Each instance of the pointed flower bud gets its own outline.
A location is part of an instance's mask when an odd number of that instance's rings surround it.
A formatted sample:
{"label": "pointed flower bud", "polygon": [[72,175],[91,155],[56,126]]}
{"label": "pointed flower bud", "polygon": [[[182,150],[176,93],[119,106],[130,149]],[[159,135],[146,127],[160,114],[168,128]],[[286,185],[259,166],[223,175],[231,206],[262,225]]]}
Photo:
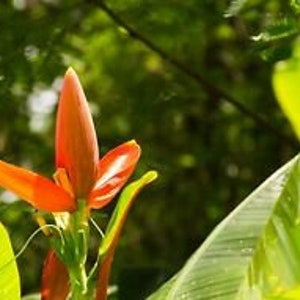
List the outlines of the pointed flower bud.
{"label": "pointed flower bud", "polygon": [[69,177],[76,198],[83,198],[87,199],[96,179],[97,173],[97,166],[99,153],[96,134],[92,118],[82,87],[76,74],[73,69],[69,68],[64,78],[61,94],[58,106],[58,110],[56,128],[56,167],[65,169]]}

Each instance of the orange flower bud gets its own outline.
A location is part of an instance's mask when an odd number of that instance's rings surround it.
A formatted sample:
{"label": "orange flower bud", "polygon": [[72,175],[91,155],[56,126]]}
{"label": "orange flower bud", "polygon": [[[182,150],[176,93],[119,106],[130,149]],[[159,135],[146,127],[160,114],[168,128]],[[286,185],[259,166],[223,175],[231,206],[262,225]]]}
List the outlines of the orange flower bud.
{"label": "orange flower bud", "polygon": [[85,96],[78,78],[75,72],[70,68],[66,73],[63,83],[60,100],[58,106],[58,111],[56,127],[56,167],[65,169],[69,177],[75,197],[87,199],[96,179],[97,173],[97,165],[99,154],[97,139],[91,114]]}

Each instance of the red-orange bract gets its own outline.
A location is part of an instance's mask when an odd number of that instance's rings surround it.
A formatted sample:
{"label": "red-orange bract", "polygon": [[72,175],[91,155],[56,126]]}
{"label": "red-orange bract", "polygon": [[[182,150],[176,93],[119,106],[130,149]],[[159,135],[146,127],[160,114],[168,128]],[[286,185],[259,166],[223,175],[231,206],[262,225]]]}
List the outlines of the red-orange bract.
{"label": "red-orange bract", "polygon": [[140,146],[133,140],[120,145],[109,152],[100,160],[97,139],[93,122],[86,99],[78,78],[73,69],[69,68],[65,75],[58,107],[58,111],[56,131],[56,167],[59,174],[65,174],[65,184],[60,184],[60,180],[56,180],[57,184],[42,176],[22,168],[0,161],[0,185],[12,191],[38,209],[50,212],[72,212],[76,210],[77,199],[86,199],[87,207],[98,209],[106,205],[121,189],[132,173],[140,156]]}
{"label": "red-orange bract", "polygon": [[45,261],[43,270],[42,283],[41,300],[65,300],[69,293],[69,276],[68,271],[63,263],[57,257],[54,251],[50,250],[48,253]]}

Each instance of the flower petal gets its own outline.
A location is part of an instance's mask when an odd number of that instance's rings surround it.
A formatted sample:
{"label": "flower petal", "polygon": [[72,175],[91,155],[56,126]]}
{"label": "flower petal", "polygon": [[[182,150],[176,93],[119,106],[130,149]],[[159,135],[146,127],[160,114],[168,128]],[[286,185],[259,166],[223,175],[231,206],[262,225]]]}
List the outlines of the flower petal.
{"label": "flower petal", "polygon": [[97,171],[97,165],[99,157],[99,152],[96,134],[92,118],[85,96],[78,78],[75,72],[70,68],[65,75],[58,107],[56,130],[56,167],[66,169],[68,175],[76,198],[87,198],[95,182]]}
{"label": "flower petal", "polygon": [[121,145],[108,152],[99,162],[98,167],[98,174],[96,183],[90,195],[88,204],[90,208],[100,208],[106,205],[120,190],[126,182],[134,170],[140,156],[141,150],[138,144],[133,140]]}
{"label": "flower petal", "polygon": [[75,201],[70,195],[61,188],[55,185],[53,182],[46,178],[28,170],[0,161],[0,186],[12,191],[20,197],[25,200],[38,209],[50,212],[72,211],[76,209]]}
{"label": "flower petal", "polygon": [[68,271],[64,264],[58,259],[54,251],[50,250],[47,255],[44,265],[42,278],[41,299],[44,300],[64,300],[67,298],[69,291],[69,276]]}

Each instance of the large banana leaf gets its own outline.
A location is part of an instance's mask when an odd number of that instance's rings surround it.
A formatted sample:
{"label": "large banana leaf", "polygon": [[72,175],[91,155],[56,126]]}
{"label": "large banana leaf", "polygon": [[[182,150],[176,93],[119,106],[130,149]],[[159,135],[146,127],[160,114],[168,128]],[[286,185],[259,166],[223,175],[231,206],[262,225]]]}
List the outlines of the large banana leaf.
{"label": "large banana leaf", "polygon": [[150,300],[244,300],[271,300],[300,299],[300,159],[296,157],[270,177],[247,198],[226,218],[221,222],[203,244],[188,261],[184,267],[168,282],[147,299]]}
{"label": "large banana leaf", "polygon": [[9,237],[3,225],[0,222],[0,299],[7,300],[16,300],[20,299],[20,281],[14,254],[11,246]]}

